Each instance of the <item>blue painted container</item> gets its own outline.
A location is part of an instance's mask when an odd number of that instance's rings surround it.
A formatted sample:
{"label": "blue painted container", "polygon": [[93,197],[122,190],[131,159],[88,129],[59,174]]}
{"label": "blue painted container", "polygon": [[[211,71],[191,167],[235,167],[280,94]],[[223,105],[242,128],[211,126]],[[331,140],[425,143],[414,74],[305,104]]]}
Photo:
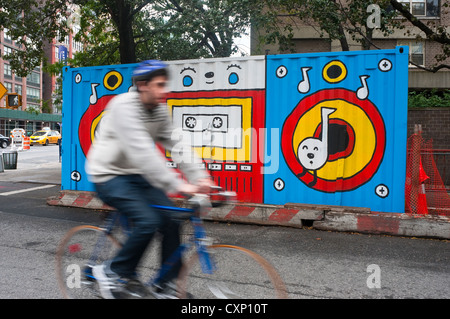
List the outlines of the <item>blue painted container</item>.
{"label": "blue painted container", "polygon": [[[333,52],[309,54],[275,55],[240,58],[173,61],[169,63],[171,79],[167,103],[175,124],[192,139],[194,148],[204,161],[202,169],[209,169],[216,183],[229,190],[237,191],[239,201],[272,204],[299,203],[368,207],[373,211],[392,212],[404,212],[404,189],[406,165],[408,64],[408,47],[398,47],[392,50]],[[88,180],[84,169],[87,153],[93,141],[106,105],[112,97],[131,89],[131,74],[136,64],[79,68],[63,67],[62,190],[93,191],[93,186]],[[168,167],[175,167],[167,154]],[[191,125],[202,122],[197,128]]]}
{"label": "blue painted container", "polygon": [[128,91],[131,86],[131,74],[136,64],[118,65],[78,68],[64,67],[62,72],[63,78],[63,112],[62,141],[62,169],[61,182],[63,190],[93,191],[93,185],[89,182],[85,172],[86,155],[95,136],[96,127],[100,120],[104,109],[108,101],[114,96]]}
{"label": "blue painted container", "polygon": [[408,73],[408,47],[398,47],[394,50],[363,51],[267,56],[266,117],[267,137],[266,152],[272,156],[272,161],[266,161],[264,191],[264,202],[272,204],[299,203],[368,207],[373,211],[394,212],[404,212],[404,189],[406,165],[406,141]]}

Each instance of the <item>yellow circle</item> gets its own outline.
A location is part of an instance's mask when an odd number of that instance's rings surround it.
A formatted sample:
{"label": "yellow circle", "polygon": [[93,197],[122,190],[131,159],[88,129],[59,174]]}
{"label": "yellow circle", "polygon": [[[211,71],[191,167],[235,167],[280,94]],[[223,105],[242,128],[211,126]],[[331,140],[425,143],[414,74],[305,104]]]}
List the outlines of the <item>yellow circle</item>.
{"label": "yellow circle", "polygon": [[317,177],[327,180],[335,180],[341,178],[348,178],[353,176],[362,170],[371,160],[375,151],[376,145],[376,133],[372,123],[364,111],[359,107],[349,102],[340,99],[320,102],[308,111],[300,118],[294,132],[293,143],[293,147],[296,157],[299,144],[305,139],[313,136],[318,126],[322,122],[321,113],[321,107],[333,108],[337,110],[330,115],[328,120],[333,118],[345,120],[351,126],[355,133],[355,142],[353,150],[350,156],[332,161],[329,161],[321,168],[317,172]]}
{"label": "yellow circle", "polygon": [[106,111],[102,111],[96,118],[95,117],[91,124],[91,130],[90,134],[91,138],[91,143],[93,144],[95,139],[95,135],[97,127],[99,124],[102,118]]}
{"label": "yellow circle", "polygon": [[107,73],[104,78],[104,85],[107,89],[112,91],[116,89],[122,84],[123,78],[121,74],[119,72],[115,71],[111,71]]}
{"label": "yellow circle", "polygon": [[[341,61],[335,60],[334,60],[325,65],[323,69],[323,73],[322,73],[324,80],[328,82],[329,83],[337,83],[341,81],[346,78],[347,74],[347,70],[345,66]],[[339,75],[335,77],[331,77],[329,73],[327,72],[332,68],[339,71],[340,69],[340,73]]]}

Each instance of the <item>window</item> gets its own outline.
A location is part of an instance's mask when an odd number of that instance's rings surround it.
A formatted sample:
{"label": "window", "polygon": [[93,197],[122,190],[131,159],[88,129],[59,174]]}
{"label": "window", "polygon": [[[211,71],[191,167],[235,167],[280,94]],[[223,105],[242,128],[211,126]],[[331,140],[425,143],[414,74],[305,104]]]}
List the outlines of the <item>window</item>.
{"label": "window", "polygon": [[402,3],[409,7],[410,12],[414,15],[416,16],[437,17],[439,16],[439,0],[399,0],[398,2]]}
{"label": "window", "polygon": [[40,90],[38,89],[27,87],[26,92],[27,90],[27,101],[33,103],[39,103],[40,97]]}
{"label": "window", "polygon": [[9,34],[9,30],[6,28],[5,27],[3,31],[4,31],[3,35],[4,33],[4,41],[7,43],[12,43],[12,40],[10,35]]}
{"label": "window", "polygon": [[8,82],[4,82],[4,85],[7,90],[9,93],[13,92],[12,87],[12,83]]}
{"label": "window", "polygon": [[15,92],[19,94],[20,95],[22,95],[22,85],[15,84]]}
{"label": "window", "polygon": [[4,66],[4,74],[5,78],[12,79],[12,72],[11,67],[10,65],[5,63]]}
{"label": "window", "polygon": [[27,84],[35,86],[39,86],[40,84],[40,74],[35,72],[31,72],[27,77]]}
{"label": "window", "polygon": [[422,42],[411,42],[410,47],[410,60],[415,64],[423,66],[424,64],[424,47]]}
{"label": "window", "polygon": [[13,50],[12,48],[5,46],[4,49],[4,55],[7,55],[12,54]]}
{"label": "window", "polygon": [[[425,62],[424,43],[425,42],[417,41],[403,41],[398,43],[400,44],[398,45],[404,45],[409,46],[409,58],[411,62],[415,64],[420,66],[424,66]],[[414,65],[411,66],[414,67]]]}

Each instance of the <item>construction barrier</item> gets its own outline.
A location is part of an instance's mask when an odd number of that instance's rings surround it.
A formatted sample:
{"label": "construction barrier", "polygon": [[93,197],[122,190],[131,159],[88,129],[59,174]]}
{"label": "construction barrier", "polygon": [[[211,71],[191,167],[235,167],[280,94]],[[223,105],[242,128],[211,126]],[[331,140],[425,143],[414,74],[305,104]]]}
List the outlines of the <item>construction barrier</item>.
{"label": "construction barrier", "polygon": [[450,197],[435,163],[432,140],[424,141],[421,132],[420,125],[415,130],[416,134],[411,135],[408,139],[407,172],[406,176],[405,191],[405,212],[410,214],[425,215],[429,214],[436,215],[450,216]]}
{"label": "construction barrier", "polygon": [[29,150],[30,148],[30,138],[28,137],[24,137],[23,140],[22,145],[22,149],[25,150]]}

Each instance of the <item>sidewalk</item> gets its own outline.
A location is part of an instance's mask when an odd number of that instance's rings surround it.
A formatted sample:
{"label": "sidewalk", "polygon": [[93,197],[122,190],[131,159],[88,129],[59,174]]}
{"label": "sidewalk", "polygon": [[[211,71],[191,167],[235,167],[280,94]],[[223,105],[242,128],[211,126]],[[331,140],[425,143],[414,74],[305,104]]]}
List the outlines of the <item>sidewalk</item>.
{"label": "sidewalk", "polygon": [[[206,218],[210,220],[243,223],[250,223],[262,225],[273,225],[293,227],[311,227],[318,230],[356,232],[371,234],[383,234],[401,236],[450,239],[450,217],[425,215],[415,216],[404,214],[372,212],[367,208],[320,205],[307,205],[290,203],[283,205],[273,205],[242,203],[237,203],[212,209]],[[18,166],[17,170],[6,170],[0,174],[0,181],[19,182],[31,182],[49,184],[61,184],[61,163],[48,163],[32,167],[32,165]],[[47,204],[72,207],[80,207],[88,209],[109,209],[91,192],[64,190],[47,199]]]}

